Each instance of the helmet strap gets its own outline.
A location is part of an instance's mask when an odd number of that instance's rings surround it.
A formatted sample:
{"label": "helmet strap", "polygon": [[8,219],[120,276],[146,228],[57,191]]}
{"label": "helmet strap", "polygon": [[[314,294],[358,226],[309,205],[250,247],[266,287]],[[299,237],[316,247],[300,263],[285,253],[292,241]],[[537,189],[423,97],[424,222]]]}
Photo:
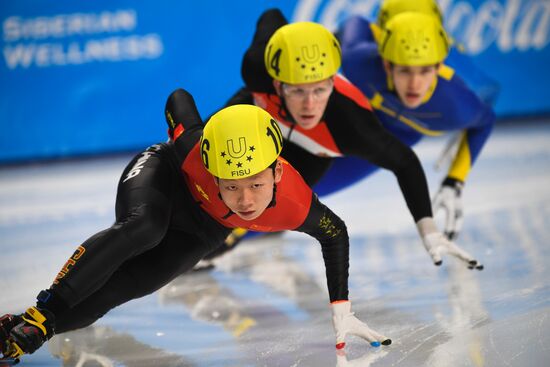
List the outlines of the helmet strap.
{"label": "helmet strap", "polygon": [[[276,183],[274,183],[273,186],[273,192],[272,199],[266,208],[274,207],[276,204]],[[275,177],[275,170],[277,165],[278,159],[277,159],[268,167],[272,169],[273,176]]]}
{"label": "helmet strap", "polygon": [[441,63],[439,63],[435,65],[435,66],[438,72],[437,73],[428,91],[424,97],[422,102],[425,103],[430,100],[437,86],[438,82],[439,71],[441,66]]}
{"label": "helmet strap", "polygon": [[[297,124],[294,118],[288,109],[284,96],[282,94],[278,95],[280,101],[279,108],[278,112],[277,113],[278,115],[284,118],[291,123],[291,126],[287,135],[286,139],[289,140],[294,129]],[[282,90],[282,85],[283,83],[281,81],[281,88]]]}
{"label": "helmet strap", "polygon": [[390,91],[395,91],[395,86],[393,81],[392,72],[394,65],[394,64],[388,61],[387,75],[386,76],[387,86]]}

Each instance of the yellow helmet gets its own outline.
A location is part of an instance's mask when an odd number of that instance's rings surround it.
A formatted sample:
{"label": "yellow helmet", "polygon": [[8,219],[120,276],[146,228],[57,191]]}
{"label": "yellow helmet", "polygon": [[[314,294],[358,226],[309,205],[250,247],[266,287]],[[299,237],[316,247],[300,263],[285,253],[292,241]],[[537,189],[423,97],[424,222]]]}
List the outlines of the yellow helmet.
{"label": "yellow helmet", "polygon": [[382,58],[398,65],[417,66],[435,65],[441,62],[446,58],[449,48],[449,41],[446,33],[441,23],[431,16],[416,12],[405,12],[392,17],[386,25],[379,43],[379,52]]}
{"label": "yellow helmet", "polygon": [[261,108],[253,105],[234,105],[223,109],[213,115],[205,125],[200,143],[200,151],[204,167],[213,175],[222,179],[236,179],[245,178],[257,174],[270,166],[280,154],[283,140],[280,128],[270,114]]}
{"label": "yellow helmet", "polygon": [[436,0],[383,0],[378,13],[377,22],[380,27],[384,28],[386,24],[391,18],[400,13],[413,11],[422,13],[433,16],[443,24],[443,16],[438,4],[437,4]]}
{"label": "yellow helmet", "polygon": [[292,84],[311,83],[327,79],[337,73],[341,63],[341,50],[338,41],[330,31],[320,24],[311,22],[298,22],[283,26],[274,33],[269,40],[264,53],[264,64],[269,74],[273,79]]}

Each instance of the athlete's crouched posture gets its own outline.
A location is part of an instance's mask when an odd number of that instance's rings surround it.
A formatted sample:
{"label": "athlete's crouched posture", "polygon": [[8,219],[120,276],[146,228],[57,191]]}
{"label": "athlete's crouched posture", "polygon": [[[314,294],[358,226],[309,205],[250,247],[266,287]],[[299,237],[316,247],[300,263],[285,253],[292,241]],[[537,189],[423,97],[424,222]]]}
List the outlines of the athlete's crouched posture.
{"label": "athlete's crouched posture", "polygon": [[352,314],[348,294],[349,239],[345,225],[341,219],[321,203],[294,168],[279,156],[283,139],[278,125],[266,111],[253,105],[236,105],[220,110],[204,126],[190,94],[179,89],[175,94],[180,103],[174,119],[180,122],[171,143],[154,145],[135,157],[128,165],[120,178],[116,202],[116,222],[109,228],[96,234],[79,246],[63,267],[50,287],[38,295],[37,304],[20,315],[4,315],[0,320],[0,346],[4,357],[19,357],[26,353],[32,353],[55,334],[88,326],[118,305],[154,292],[179,275],[192,268],[201,258],[221,244],[233,228],[238,227],[260,231],[296,230],[307,233],[320,241],[324,259],[337,348],[343,348],[347,334],[359,335],[375,346],[391,344],[391,340],[371,329]]}

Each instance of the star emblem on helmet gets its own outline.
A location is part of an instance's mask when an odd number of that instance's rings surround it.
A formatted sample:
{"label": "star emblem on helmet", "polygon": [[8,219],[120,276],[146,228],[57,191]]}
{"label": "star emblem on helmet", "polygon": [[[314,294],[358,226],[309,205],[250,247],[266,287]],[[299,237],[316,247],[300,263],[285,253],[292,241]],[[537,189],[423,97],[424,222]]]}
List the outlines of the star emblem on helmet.
{"label": "star emblem on helmet", "polygon": [[241,162],[237,162],[236,166],[239,168],[243,167],[242,166],[242,163]]}
{"label": "star emblem on helmet", "polygon": [[220,155],[222,156],[220,157],[225,157],[226,155],[226,154],[223,150]]}
{"label": "star emblem on helmet", "polygon": [[247,158],[246,158],[249,163],[253,158],[252,157],[252,156],[247,156]]}
{"label": "star emblem on helmet", "polygon": [[227,165],[231,165],[232,163],[231,159],[227,159],[226,162]]}
{"label": "star emblem on helmet", "polygon": [[253,152],[253,150],[254,152],[256,148],[252,145],[249,147],[249,150]]}

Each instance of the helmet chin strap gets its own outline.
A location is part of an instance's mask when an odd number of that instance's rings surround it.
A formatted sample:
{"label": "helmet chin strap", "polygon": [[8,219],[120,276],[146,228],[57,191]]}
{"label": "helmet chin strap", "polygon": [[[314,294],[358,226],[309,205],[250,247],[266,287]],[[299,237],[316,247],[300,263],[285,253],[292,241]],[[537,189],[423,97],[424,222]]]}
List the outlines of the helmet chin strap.
{"label": "helmet chin strap", "polygon": [[281,106],[280,104],[278,114],[285,117],[292,124],[287,135],[286,139],[289,140],[293,131],[297,124],[297,123],[293,116],[288,109],[287,105],[286,107],[286,102],[283,96],[279,96],[279,97],[281,101]]}
{"label": "helmet chin strap", "polygon": [[267,209],[276,205],[276,191],[277,187],[275,183],[273,185],[273,192],[272,199],[266,208]]}
{"label": "helmet chin strap", "polygon": [[[273,207],[276,205],[276,183],[274,183],[273,186],[272,198],[270,202],[267,206],[266,209]],[[270,166],[271,169],[274,177],[275,179],[275,171],[277,164],[278,160],[275,160]]]}

